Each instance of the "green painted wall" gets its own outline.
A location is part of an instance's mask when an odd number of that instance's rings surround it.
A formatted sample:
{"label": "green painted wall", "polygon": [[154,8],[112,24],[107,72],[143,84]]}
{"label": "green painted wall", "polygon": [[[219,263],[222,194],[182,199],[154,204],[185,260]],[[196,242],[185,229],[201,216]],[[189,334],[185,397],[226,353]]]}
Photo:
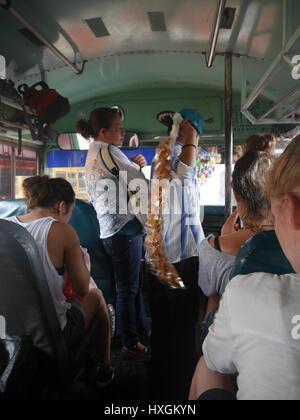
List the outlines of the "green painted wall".
{"label": "green painted wall", "polygon": [[[157,121],[156,116],[160,111],[169,110],[179,111],[181,109],[186,107],[197,109],[203,116],[205,120],[210,118],[211,122],[206,123],[205,133],[209,134],[214,133],[220,134],[224,133],[224,95],[222,91],[214,90],[207,90],[168,88],[166,89],[148,89],[126,92],[104,96],[75,104],[71,106],[70,113],[56,123],[53,128],[60,132],[71,132],[75,131],[76,121],[81,118],[88,119],[90,113],[93,109],[106,106],[121,105],[125,112],[125,117],[124,126],[125,130],[137,132],[140,136],[142,142],[152,140],[154,136],[166,135],[166,127],[161,124]],[[234,143],[240,143],[251,133],[269,131],[270,126],[261,126],[257,127],[252,125],[242,115],[240,111],[240,93],[234,93],[233,104]],[[266,109],[266,103],[261,102],[256,103],[255,113],[260,114]],[[210,139],[210,142],[224,143],[221,138]]]}

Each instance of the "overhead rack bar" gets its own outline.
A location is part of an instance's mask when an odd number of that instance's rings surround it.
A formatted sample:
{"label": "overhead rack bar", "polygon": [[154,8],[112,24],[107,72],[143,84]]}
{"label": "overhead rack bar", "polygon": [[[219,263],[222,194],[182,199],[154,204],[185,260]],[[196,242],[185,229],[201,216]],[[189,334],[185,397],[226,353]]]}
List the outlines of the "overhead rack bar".
{"label": "overhead rack bar", "polygon": [[296,94],[299,90],[300,89],[300,85],[295,88],[294,88],[286,95],[282,98],[270,109],[262,116],[258,119],[258,122],[261,122],[266,119],[265,118],[277,109],[283,104],[290,98]]}
{"label": "overhead rack bar", "polygon": [[222,19],[224,12],[226,1],[227,0],[220,0],[217,16],[215,27],[210,50],[209,55],[209,57],[207,63],[207,67],[210,68],[212,67],[213,61],[214,60],[217,43],[218,38],[221,25]]}
{"label": "overhead rack bar", "polygon": [[[283,64],[289,64],[290,59],[286,56],[289,52],[300,39],[300,26],[299,26],[287,44],[275,59],[260,81],[253,90],[251,94],[247,97],[247,85],[245,82],[246,75],[244,72],[243,77],[241,91],[242,105],[241,112],[253,125],[266,124],[272,124],[281,123],[285,124],[296,123],[300,123],[300,119],[292,121],[288,118],[271,119],[265,118],[282,105],[300,90],[300,83],[287,94],[279,100],[262,116],[256,119],[249,110],[250,107],[258,97],[269,84],[274,76],[280,69]],[[294,114],[291,111],[291,114],[287,114],[285,117]],[[246,103],[243,103],[244,99]]]}
{"label": "overhead rack bar", "polygon": [[52,44],[48,41],[46,37],[37,30],[11,5],[11,1],[4,0],[0,0],[0,4],[3,8],[7,10],[17,19],[31,31],[42,43],[46,46],[65,64],[76,74],[82,74],[82,69],[80,70],[71,62]]}

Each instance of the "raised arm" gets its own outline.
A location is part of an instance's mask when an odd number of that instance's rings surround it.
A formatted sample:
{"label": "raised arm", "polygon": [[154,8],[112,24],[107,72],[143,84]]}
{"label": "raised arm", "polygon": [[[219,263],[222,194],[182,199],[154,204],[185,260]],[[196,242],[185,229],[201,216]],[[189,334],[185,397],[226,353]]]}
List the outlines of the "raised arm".
{"label": "raised arm", "polygon": [[185,120],[181,123],[180,130],[180,136],[179,140],[183,145],[182,152],[179,158],[184,164],[193,168],[196,168],[196,163],[198,152],[198,141],[199,137],[195,128],[187,121],[189,120]]}

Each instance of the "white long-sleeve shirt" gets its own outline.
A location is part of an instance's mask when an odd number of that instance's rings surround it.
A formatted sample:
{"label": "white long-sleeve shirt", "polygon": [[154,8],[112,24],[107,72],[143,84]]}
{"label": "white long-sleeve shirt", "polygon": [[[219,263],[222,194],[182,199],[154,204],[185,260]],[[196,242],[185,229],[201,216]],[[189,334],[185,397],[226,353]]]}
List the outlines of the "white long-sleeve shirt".
{"label": "white long-sleeve shirt", "polygon": [[[182,144],[177,142],[174,150],[171,167],[172,183],[171,193],[168,198],[164,216],[164,229],[166,248],[169,258],[172,263],[176,263],[191,257],[198,257],[200,244],[205,237],[202,227],[201,220],[200,190],[197,175],[197,169],[184,164],[179,158],[182,151]],[[152,178],[156,166],[152,164]]]}
{"label": "white long-sleeve shirt", "polygon": [[110,237],[114,235],[118,232],[130,221],[134,219],[135,215],[129,212],[127,202],[127,184],[136,179],[143,181],[148,185],[144,175],[138,168],[118,147],[111,145],[110,150],[113,158],[119,169],[127,179],[124,178],[123,188],[119,189],[119,182],[104,165],[100,156],[100,149],[109,145],[101,141],[94,141],[91,145],[87,156],[85,168],[85,173],[87,189],[89,197],[96,211],[100,227],[100,236],[102,239]]}
{"label": "white long-sleeve shirt", "polygon": [[254,273],[248,275],[235,277],[227,286],[214,321],[203,344],[203,352],[207,366],[210,370],[226,374],[237,374],[238,392],[237,396],[239,400],[300,400],[300,274],[277,275],[265,273]]}

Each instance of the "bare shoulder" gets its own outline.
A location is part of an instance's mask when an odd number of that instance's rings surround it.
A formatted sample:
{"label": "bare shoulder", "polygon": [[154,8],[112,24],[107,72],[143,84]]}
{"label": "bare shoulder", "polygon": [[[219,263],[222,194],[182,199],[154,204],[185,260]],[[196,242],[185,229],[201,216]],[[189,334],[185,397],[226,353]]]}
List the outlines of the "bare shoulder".
{"label": "bare shoulder", "polygon": [[49,240],[52,236],[52,238],[59,242],[69,244],[70,242],[74,244],[74,242],[79,243],[79,239],[76,232],[74,228],[68,224],[58,221],[53,222],[53,223],[49,232]]}
{"label": "bare shoulder", "polygon": [[55,221],[52,225],[48,234],[47,244],[48,250],[49,255],[52,262],[55,267],[61,267],[65,264],[66,260],[66,255],[75,253],[79,253],[80,248],[80,244],[79,239],[73,227],[63,222]]}

